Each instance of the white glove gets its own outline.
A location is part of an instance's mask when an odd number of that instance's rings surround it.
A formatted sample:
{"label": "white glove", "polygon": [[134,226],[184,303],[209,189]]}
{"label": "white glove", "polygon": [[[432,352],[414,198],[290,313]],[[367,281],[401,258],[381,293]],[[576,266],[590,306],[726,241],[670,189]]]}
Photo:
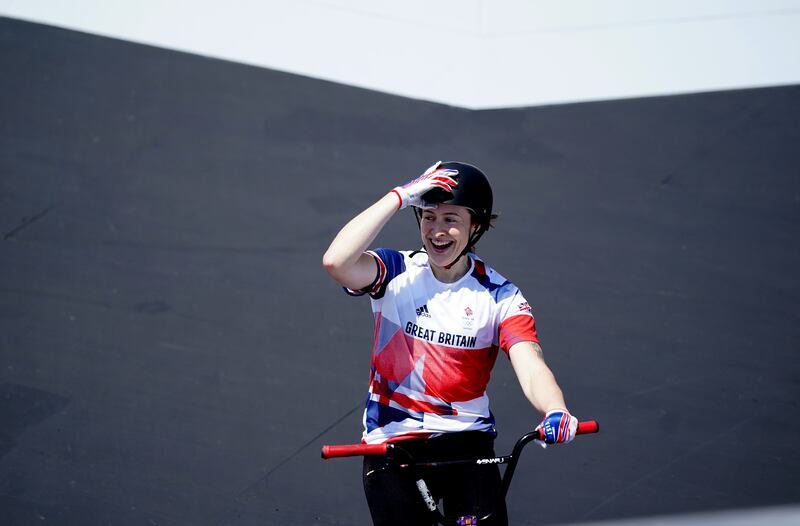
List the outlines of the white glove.
{"label": "white glove", "polygon": [[563,443],[567,443],[573,440],[576,434],[578,425],[578,419],[570,414],[566,409],[558,409],[547,412],[544,419],[536,428],[542,438],[535,441],[545,448],[548,444]]}
{"label": "white glove", "polygon": [[414,206],[426,209],[435,208],[435,204],[428,203],[423,200],[422,196],[429,191],[438,187],[450,192],[457,186],[457,182],[450,176],[457,175],[458,171],[451,169],[437,169],[441,162],[441,160],[430,167],[418,178],[402,186],[395,187],[392,191],[397,195],[400,201],[399,208],[402,209],[408,206]]}

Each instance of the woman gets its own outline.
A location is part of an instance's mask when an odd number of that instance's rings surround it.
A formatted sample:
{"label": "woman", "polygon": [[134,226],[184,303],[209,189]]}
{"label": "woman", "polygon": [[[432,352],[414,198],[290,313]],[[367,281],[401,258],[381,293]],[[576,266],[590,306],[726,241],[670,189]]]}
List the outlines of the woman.
{"label": "woman", "polygon": [[[496,432],[485,389],[500,348],[508,357],[524,392],[534,408],[545,415],[541,425],[549,443],[568,442],[576,435],[577,419],[569,414],[560,388],[543,359],[530,306],[517,288],[474,254],[474,247],[492,221],[492,192],[488,180],[478,168],[462,162],[438,162],[408,184],[395,188],[344,226],[322,258],[326,271],[352,295],[369,294],[376,321],[368,397],[364,417],[363,441],[368,444],[399,440],[419,460],[494,456],[493,443]],[[446,518],[471,524],[468,519],[493,514],[492,524],[507,524],[505,504],[500,494],[500,478],[497,466],[461,466],[422,473],[435,499],[441,499]],[[402,471],[389,469],[382,458],[364,457],[364,488],[374,525],[431,523],[413,480],[407,479]],[[398,211],[413,206],[419,225],[423,248],[417,251],[367,250],[383,227]]]}

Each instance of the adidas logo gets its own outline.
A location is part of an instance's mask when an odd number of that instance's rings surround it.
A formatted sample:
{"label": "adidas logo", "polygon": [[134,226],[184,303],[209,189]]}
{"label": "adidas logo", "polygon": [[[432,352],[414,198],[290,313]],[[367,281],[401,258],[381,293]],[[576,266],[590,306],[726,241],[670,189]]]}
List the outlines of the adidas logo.
{"label": "adidas logo", "polygon": [[426,317],[430,318],[431,316],[428,310],[427,305],[427,304],[424,305],[416,309],[416,313],[418,317]]}

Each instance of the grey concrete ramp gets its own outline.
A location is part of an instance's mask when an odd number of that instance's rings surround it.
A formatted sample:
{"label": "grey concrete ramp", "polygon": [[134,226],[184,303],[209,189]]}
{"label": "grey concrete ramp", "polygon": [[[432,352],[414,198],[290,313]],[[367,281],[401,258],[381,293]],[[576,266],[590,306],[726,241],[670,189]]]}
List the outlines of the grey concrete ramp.
{"label": "grey concrete ramp", "polygon": [[[461,159],[482,166],[493,182],[501,222],[481,243],[480,254],[521,287],[533,306],[546,355],[576,416],[599,419],[603,432],[565,447],[526,450],[508,497],[512,524],[556,524],[779,506],[800,502],[798,431],[800,304],[800,90],[798,86],[648,99],[483,112],[468,111],[7,19],[0,23],[0,524],[231,525],[368,524],[358,460],[320,461],[321,444],[357,441],[368,376],[371,318],[367,302],[345,296],[320,268],[321,255],[339,227],[362,208],[438,159]],[[500,431],[497,450],[508,451],[516,438],[537,423],[505,359],[495,368],[490,392]],[[393,219],[378,244],[408,249],[418,243],[411,213]]]}

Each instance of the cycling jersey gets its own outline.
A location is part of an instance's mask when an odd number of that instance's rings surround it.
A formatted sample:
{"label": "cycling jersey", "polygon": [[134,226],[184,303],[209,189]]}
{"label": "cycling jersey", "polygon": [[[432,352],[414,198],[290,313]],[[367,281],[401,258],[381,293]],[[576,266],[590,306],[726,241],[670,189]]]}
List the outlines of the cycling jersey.
{"label": "cycling jersey", "polygon": [[494,418],[490,411],[486,388],[500,348],[506,352],[519,341],[539,342],[530,306],[517,287],[473,254],[469,254],[469,269],[463,277],[454,283],[442,283],[433,276],[426,253],[378,249],[367,252],[374,257],[378,268],[376,281],[364,291],[348,291],[352,295],[370,294],[375,323],[369,390],[363,421],[364,425],[363,442],[378,443],[391,439],[428,437],[450,432],[482,431],[496,435]]}

